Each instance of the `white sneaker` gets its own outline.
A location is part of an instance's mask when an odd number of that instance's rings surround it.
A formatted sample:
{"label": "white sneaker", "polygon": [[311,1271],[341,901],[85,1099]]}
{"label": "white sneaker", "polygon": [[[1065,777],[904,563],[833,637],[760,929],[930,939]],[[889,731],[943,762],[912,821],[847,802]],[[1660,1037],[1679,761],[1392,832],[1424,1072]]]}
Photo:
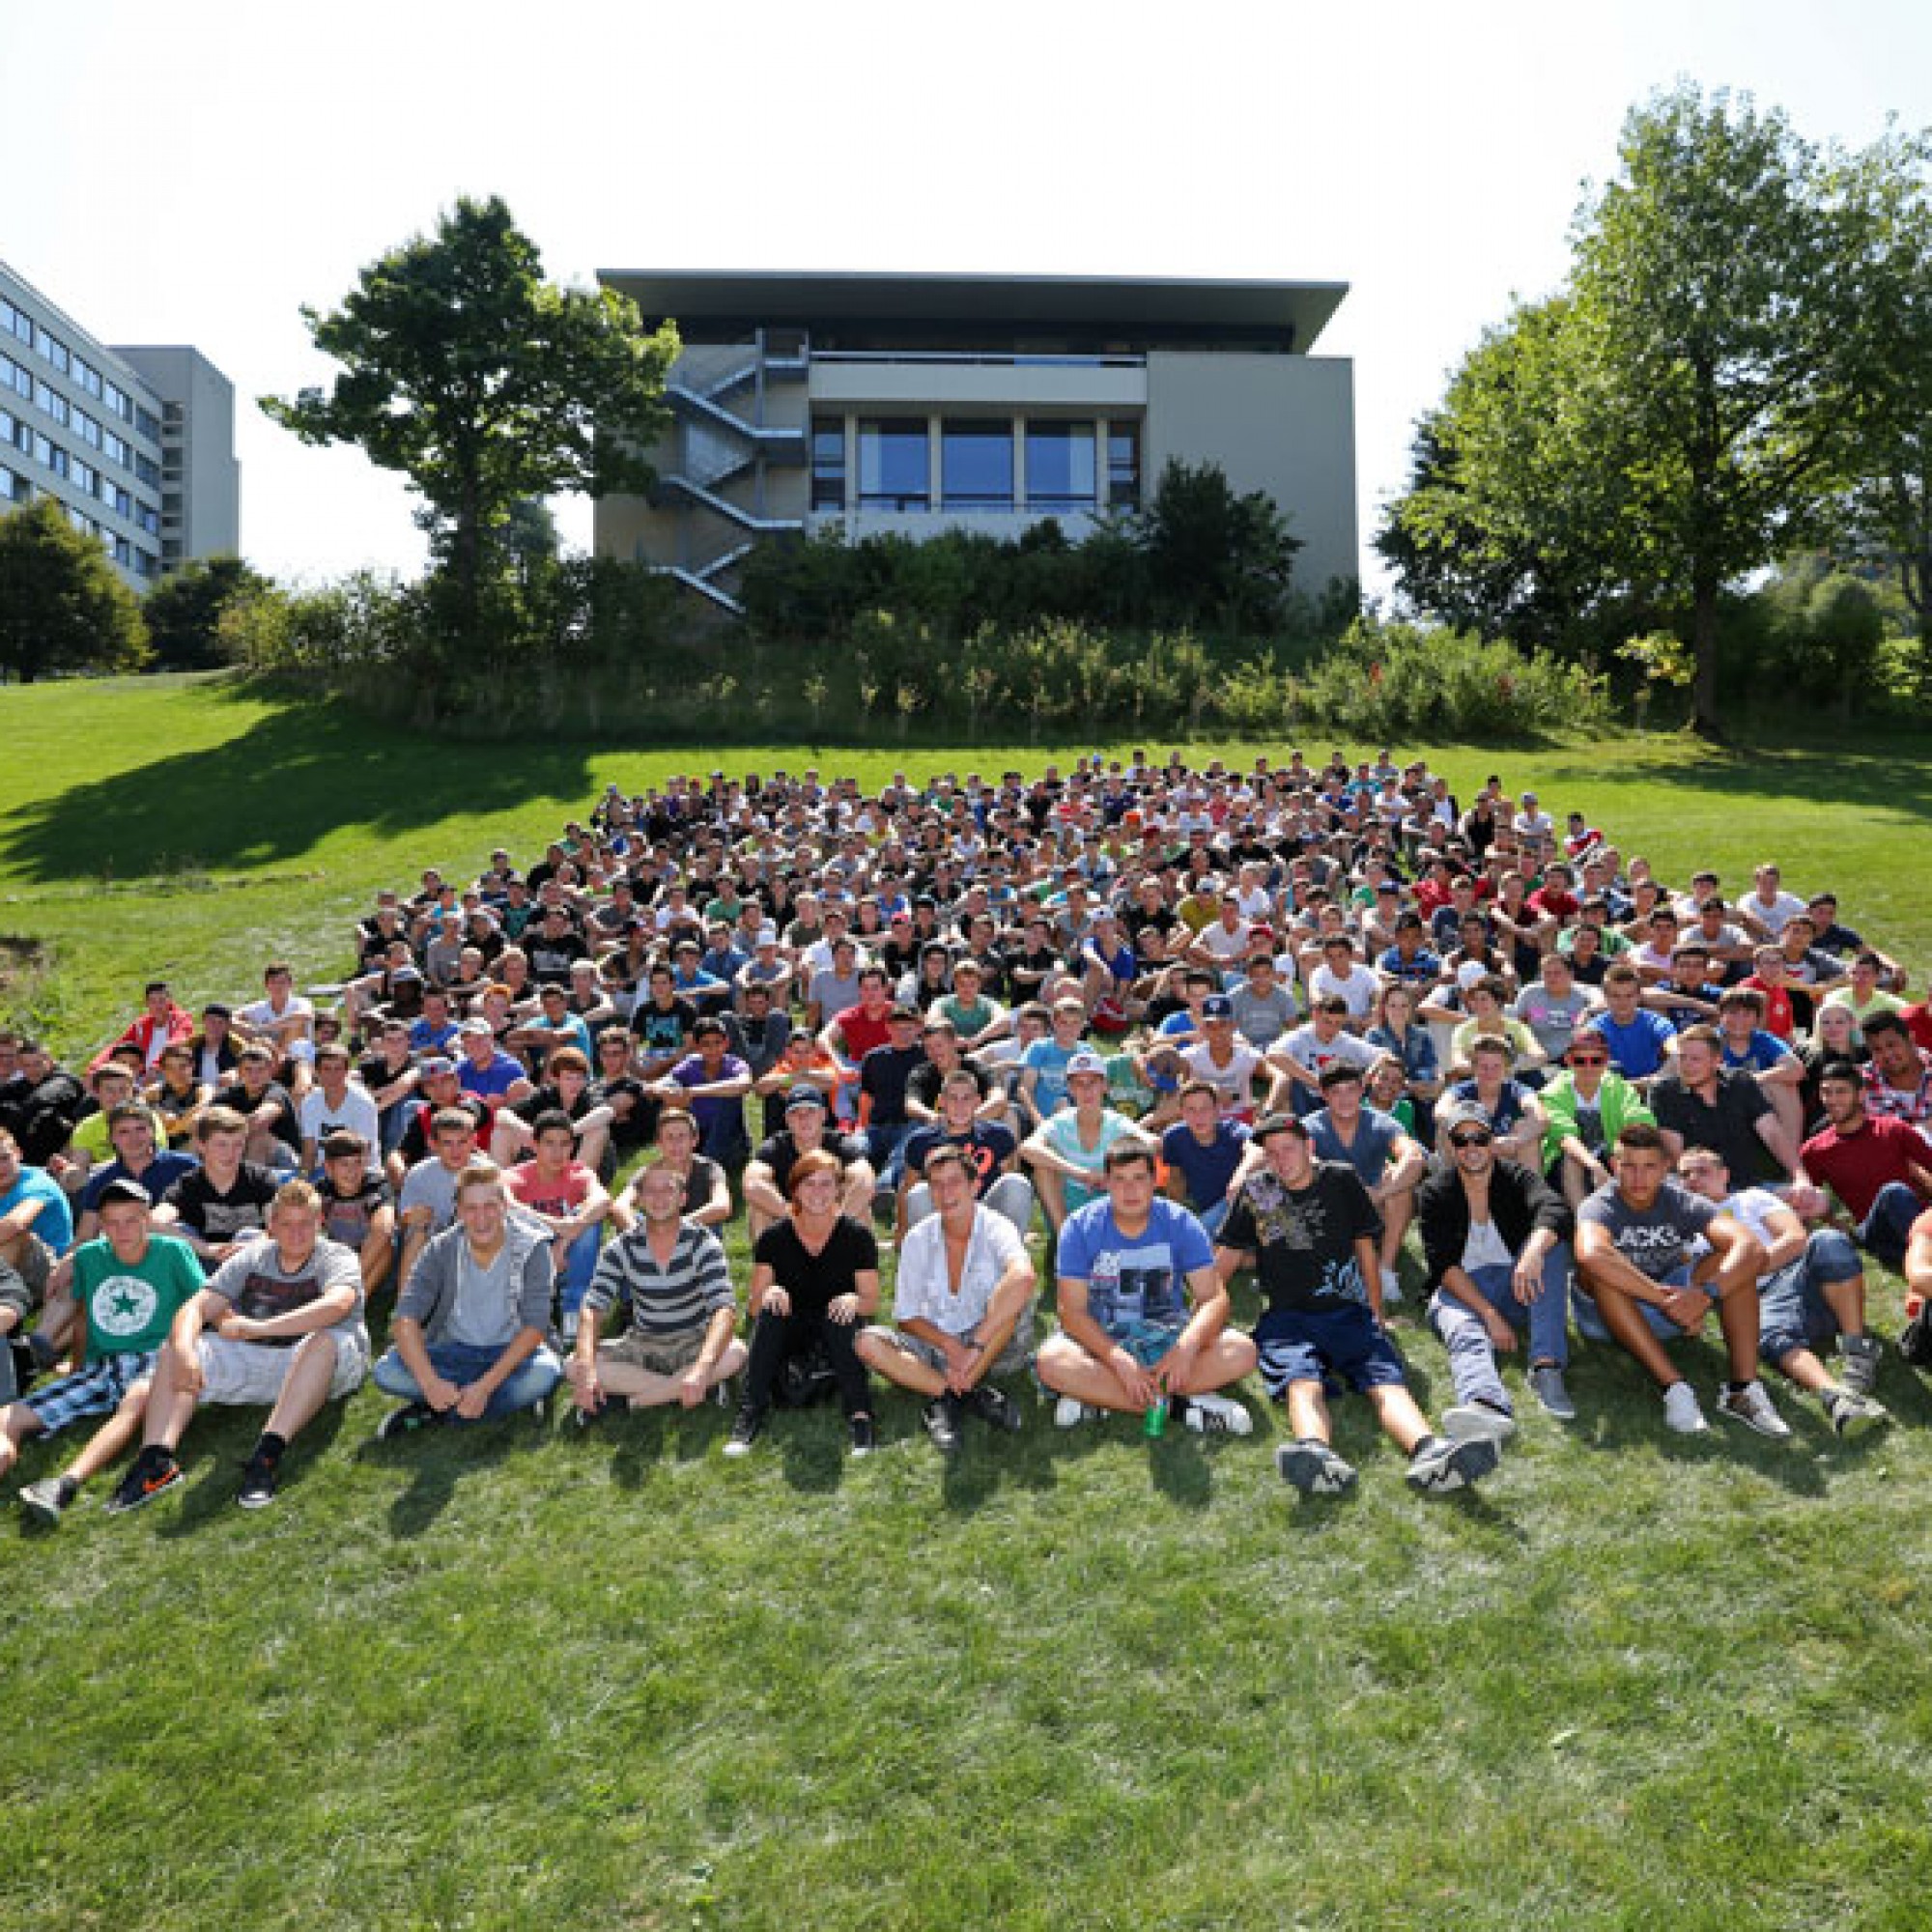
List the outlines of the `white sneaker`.
{"label": "white sneaker", "polygon": [[1481,1439],[1490,1441],[1499,1448],[1516,1435],[1517,1427],[1512,1417],[1483,1404],[1472,1402],[1452,1406],[1442,1412],[1441,1432],[1452,1440]]}
{"label": "white sneaker", "polygon": [[1727,1418],[1742,1422],[1758,1434],[1774,1438],[1786,1438],[1793,1433],[1778,1413],[1760,1380],[1754,1379],[1720,1394],[1719,1402],[1719,1412]]}
{"label": "white sneaker", "polygon": [[1095,1412],[1076,1398],[1063,1395],[1056,1402],[1053,1418],[1056,1426],[1064,1430],[1075,1428],[1090,1418]]}
{"label": "white sneaker", "polygon": [[1708,1424],[1694,1392],[1688,1381],[1679,1379],[1663,1391],[1664,1417],[1668,1427],[1678,1433],[1690,1435],[1708,1433]]}
{"label": "white sneaker", "polygon": [[1185,1426],[1196,1433],[1247,1436],[1253,1433],[1253,1418],[1239,1403],[1219,1394],[1208,1393],[1187,1396],[1184,1417]]}

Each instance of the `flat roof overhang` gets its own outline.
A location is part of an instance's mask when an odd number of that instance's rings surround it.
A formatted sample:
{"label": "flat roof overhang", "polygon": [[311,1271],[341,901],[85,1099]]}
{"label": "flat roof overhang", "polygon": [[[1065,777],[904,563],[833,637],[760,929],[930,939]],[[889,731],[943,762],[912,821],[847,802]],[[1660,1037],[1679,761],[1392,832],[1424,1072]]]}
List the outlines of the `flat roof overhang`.
{"label": "flat roof overhang", "polygon": [[602,270],[599,281],[632,298],[647,321],[674,320],[696,338],[716,328],[847,327],[968,328],[991,335],[1065,330],[1144,333],[1152,339],[1254,340],[1307,354],[1349,291],[1342,282],[1079,276],[757,272]]}

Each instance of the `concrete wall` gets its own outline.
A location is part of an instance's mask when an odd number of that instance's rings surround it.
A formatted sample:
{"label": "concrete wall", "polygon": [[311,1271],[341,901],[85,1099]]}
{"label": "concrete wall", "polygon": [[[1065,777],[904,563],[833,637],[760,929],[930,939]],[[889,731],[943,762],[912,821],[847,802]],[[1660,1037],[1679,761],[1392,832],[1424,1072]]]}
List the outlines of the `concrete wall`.
{"label": "concrete wall", "polygon": [[1144,368],[974,363],[941,360],[843,361],[814,357],[810,376],[812,404],[825,409],[870,407],[921,414],[957,410],[1032,410],[1056,413],[1140,412],[1147,400],[1148,375]]}
{"label": "concrete wall", "polygon": [[1291,531],[1303,545],[1294,561],[1296,587],[1316,594],[1333,578],[1360,576],[1355,502],[1352,363],[1345,359],[1245,354],[1152,352],[1148,358],[1148,406],[1143,457],[1145,489],[1151,493],[1168,460],[1218,464],[1236,492],[1266,491],[1289,516]]}
{"label": "concrete wall", "polygon": [[[227,378],[193,347],[118,347],[117,352],[167,402],[180,404],[184,412],[180,483],[164,477],[164,497],[179,489],[182,500],[180,534],[183,559],[240,553],[240,466],[234,454],[234,391]],[[164,520],[163,538],[177,534]]]}

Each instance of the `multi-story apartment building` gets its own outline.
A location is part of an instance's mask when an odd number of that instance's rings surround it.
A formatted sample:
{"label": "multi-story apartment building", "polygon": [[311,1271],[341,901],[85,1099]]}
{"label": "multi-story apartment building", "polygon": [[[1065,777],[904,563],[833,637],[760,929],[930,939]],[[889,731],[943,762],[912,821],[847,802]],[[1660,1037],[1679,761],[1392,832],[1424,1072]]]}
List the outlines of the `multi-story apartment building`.
{"label": "multi-story apartment building", "polygon": [[730,610],[735,567],[758,536],[839,526],[853,539],[887,530],[922,537],[952,525],[1011,536],[1050,515],[1077,538],[1100,516],[1137,507],[1169,460],[1218,465],[1237,491],[1266,491],[1302,543],[1295,579],[1310,590],[1358,574],[1351,362],[1309,353],[1347,292],[1339,283],[858,274],[716,273],[605,270],[599,279],[635,299],[647,322],[673,319],[685,345],[668,382],[675,427],[654,455],[660,481],[651,498],[610,497],[595,508],[595,548],[659,567]]}
{"label": "multi-story apartment building", "polygon": [[127,580],[139,590],[190,557],[236,552],[239,547],[239,467],[234,456],[234,389],[218,369],[193,348],[113,348],[101,343],[9,268],[0,263],[0,511],[43,495],[58,499],[76,527],[100,539]]}

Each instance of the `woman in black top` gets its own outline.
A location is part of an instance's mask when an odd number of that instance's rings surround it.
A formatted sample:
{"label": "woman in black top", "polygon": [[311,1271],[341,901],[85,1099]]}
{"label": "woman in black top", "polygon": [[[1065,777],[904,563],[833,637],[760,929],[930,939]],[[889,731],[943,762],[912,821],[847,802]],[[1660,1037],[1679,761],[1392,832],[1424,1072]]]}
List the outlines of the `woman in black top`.
{"label": "woman in black top", "polygon": [[875,1443],[868,1377],[854,1346],[864,1321],[877,1310],[880,1285],[876,1240],[867,1226],[838,1211],[843,1173],[836,1155],[821,1150],[802,1154],[792,1168],[788,1189],[790,1212],[761,1234],[754,1247],[750,1304],[754,1320],[743,1399],[725,1453],[745,1455],[761,1433],[781,1372],[788,1360],[822,1349],[838,1387],[855,1456],[869,1454]]}

